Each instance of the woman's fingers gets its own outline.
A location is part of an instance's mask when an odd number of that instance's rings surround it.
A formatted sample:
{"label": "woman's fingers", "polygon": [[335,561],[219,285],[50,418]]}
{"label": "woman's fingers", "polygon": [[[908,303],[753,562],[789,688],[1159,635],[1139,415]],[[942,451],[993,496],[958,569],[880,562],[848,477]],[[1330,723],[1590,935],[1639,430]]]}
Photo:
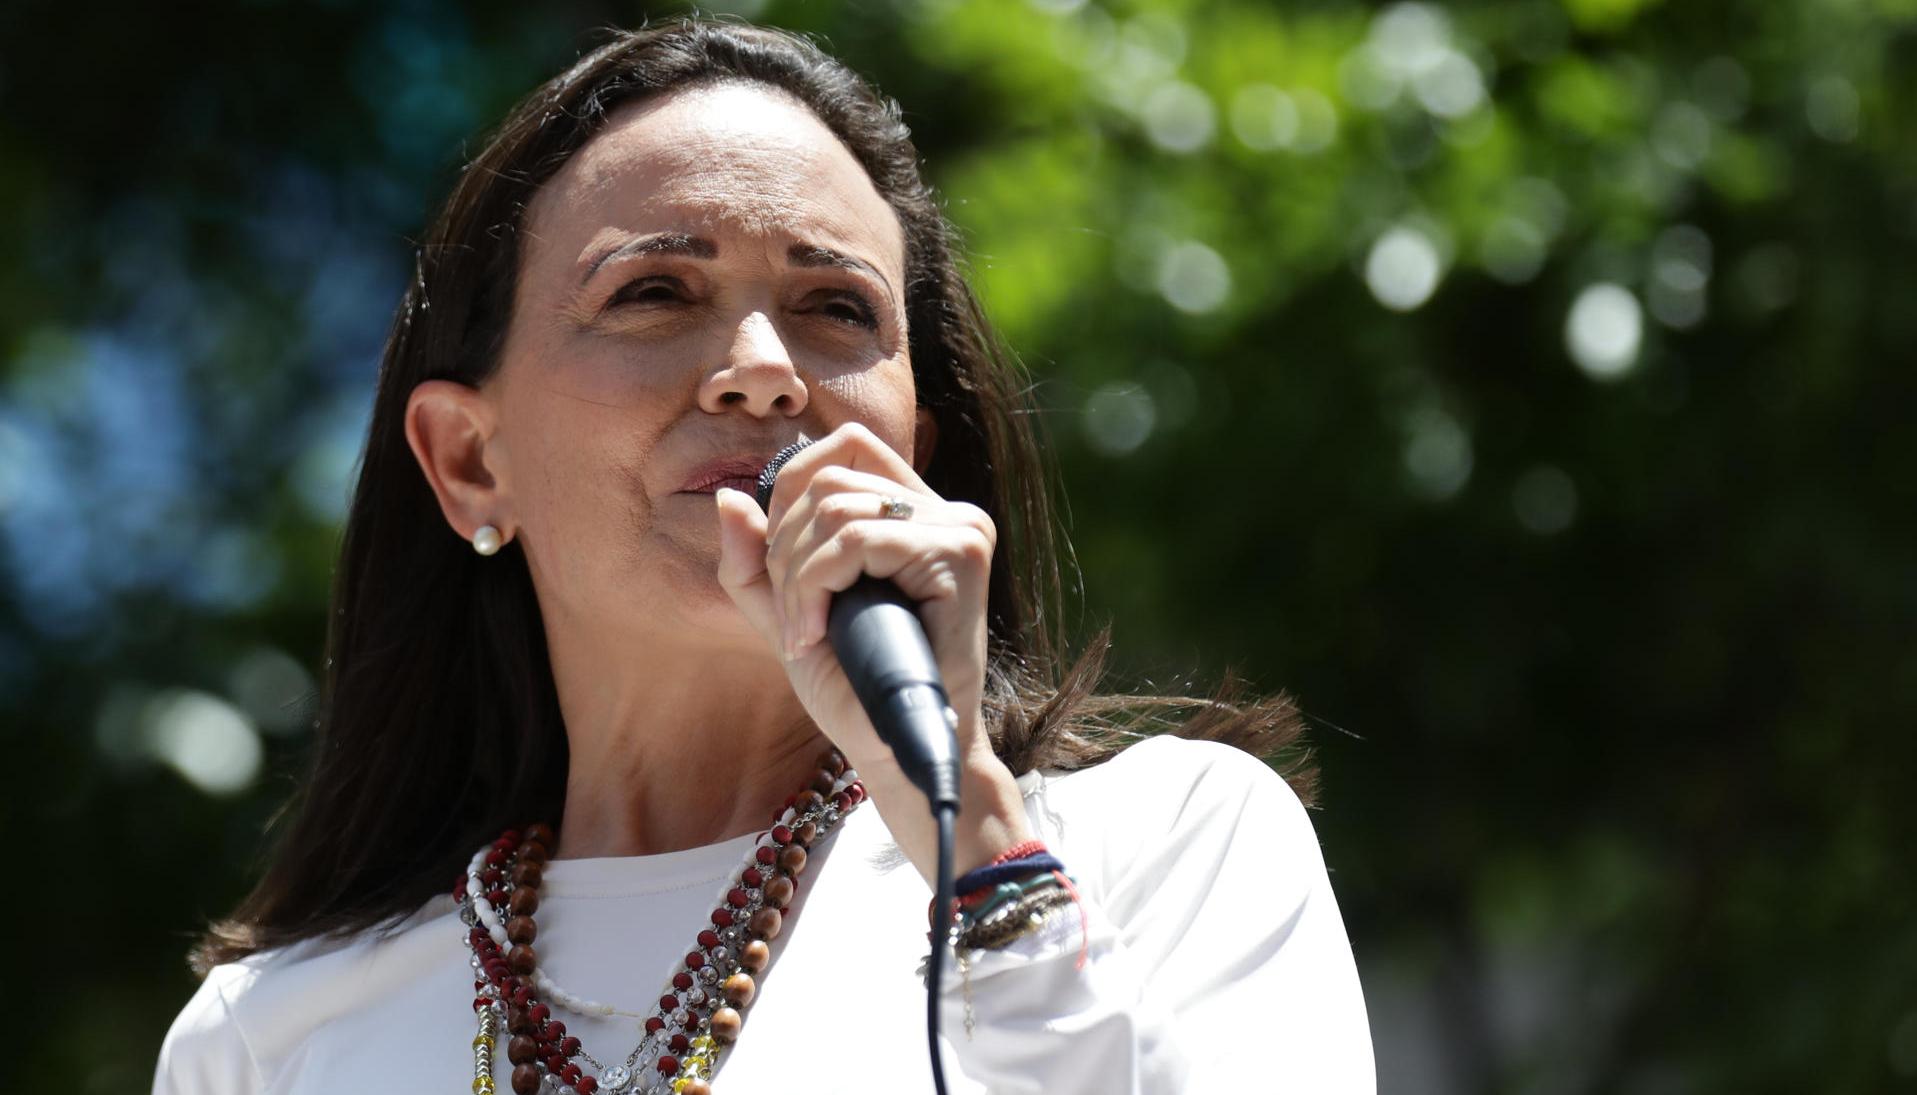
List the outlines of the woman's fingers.
{"label": "woman's fingers", "polygon": [[769,643],[776,642],[780,633],[780,619],[775,592],[767,566],[766,517],[752,496],[736,490],[720,489],[715,496],[721,540],[718,579],[750,623]]}
{"label": "woman's fingers", "polygon": [[[988,514],[969,503],[945,501],[928,488],[905,460],[864,427],[850,422],[797,454],[781,469],[770,505],[762,512],[755,501],[738,492],[721,491],[717,503],[722,534],[720,580],[763,637],[790,662],[825,637],[832,596],[867,574],[892,579],[908,597],[928,605],[928,628],[936,617],[950,622],[954,635],[971,630],[963,621],[982,614],[996,531]],[[907,500],[915,510],[908,520],[883,517],[883,503],[889,499]]]}
{"label": "woman's fingers", "polygon": [[896,497],[907,498],[916,505],[943,501],[928,491],[919,493],[881,475],[835,465],[817,469],[807,480],[805,490],[780,511],[775,521],[769,518],[770,537],[767,547],[768,565],[776,571],[790,558],[808,547],[800,538],[816,531],[820,507],[855,507],[823,515],[832,519],[828,533],[847,518],[877,516],[877,502],[873,501],[864,513],[855,508],[865,504],[850,497],[855,494],[865,494],[873,498]]}
{"label": "woman's fingers", "polygon": [[917,511],[909,521],[880,517],[883,496],[861,492],[836,495],[821,504],[810,527],[801,536],[789,563],[774,567],[774,585],[797,649],[824,638],[832,594],[849,587],[863,574],[893,579],[907,595],[919,602],[957,598],[973,585],[984,588],[996,535],[989,518],[974,505],[937,500],[915,501]]}
{"label": "woman's fingers", "polygon": [[766,510],[770,525],[776,532],[787,508],[805,493],[813,476],[829,466],[878,475],[904,488],[906,493],[936,497],[906,460],[869,429],[860,423],[848,422],[838,427],[821,439],[798,452],[779,471],[774,491]]}

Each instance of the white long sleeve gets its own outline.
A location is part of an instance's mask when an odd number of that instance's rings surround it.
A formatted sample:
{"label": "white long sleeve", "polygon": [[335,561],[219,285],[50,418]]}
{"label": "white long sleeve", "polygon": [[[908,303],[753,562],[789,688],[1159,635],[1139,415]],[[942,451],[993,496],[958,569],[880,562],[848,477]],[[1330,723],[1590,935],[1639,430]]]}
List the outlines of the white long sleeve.
{"label": "white long sleeve", "polygon": [[206,979],[173,1024],[162,1047],[156,1070],[154,1095],[217,1095],[260,1091],[262,1079],[246,1045],[243,1030],[228,1008],[225,990],[234,980],[244,980],[247,971],[235,964],[218,968]]}
{"label": "white long sleeve", "polygon": [[[1258,760],[1216,744],[1155,737],[1090,770],[1020,776],[1034,831],[1063,862],[1084,896],[1085,933],[1072,909],[1010,950],[981,955],[965,980],[949,971],[942,1034],[950,1095],[1106,1095],[1226,1092],[1372,1093],[1371,1047],[1352,955],[1308,816],[1284,783]],[[361,1095],[468,1089],[472,1073],[472,974],[450,898],[437,898],[392,931],[268,952],[214,970],[175,1022],[157,1063],[154,1095]],[[800,1089],[818,1095],[912,1095],[931,1091],[923,1024],[927,886],[895,847],[877,810],[861,808],[816,849],[738,1042],[722,1059],[713,1086],[721,1095]],[[752,836],[655,856],[552,861],[545,872],[539,917],[541,967],[574,993],[643,1012],[754,843]],[[621,1060],[638,1038],[633,1019],[565,1016],[568,1027],[599,1060]],[[965,1031],[967,980],[974,1029]]]}
{"label": "white long sleeve", "polygon": [[1041,780],[1028,802],[1034,824],[1080,882],[1090,946],[1079,969],[1086,928],[1068,910],[1051,920],[1050,931],[1007,952],[981,952],[969,975],[973,1032],[966,1038],[963,983],[946,991],[944,1029],[966,1074],[1004,1095],[1088,1093],[1111,1095],[1222,1091],[1370,1092],[1376,1090],[1369,1032],[1353,959],[1309,818],[1291,790],[1263,763],[1227,746],[1153,738],[1113,762],[1127,770],[1129,788],[1099,788],[1102,809],[1090,809],[1071,779]]}

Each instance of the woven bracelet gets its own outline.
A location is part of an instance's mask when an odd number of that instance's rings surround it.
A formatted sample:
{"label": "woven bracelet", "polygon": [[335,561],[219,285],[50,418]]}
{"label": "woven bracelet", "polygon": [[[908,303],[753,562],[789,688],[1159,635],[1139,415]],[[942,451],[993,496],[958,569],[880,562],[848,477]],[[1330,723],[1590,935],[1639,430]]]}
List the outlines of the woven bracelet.
{"label": "woven bracelet", "polygon": [[961,902],[958,912],[961,926],[983,920],[1004,905],[1020,900],[1030,893],[1040,889],[1059,887],[1056,874],[1049,872],[1044,874],[1034,874],[1018,880],[1002,883],[988,890],[978,891]]}
{"label": "woven bracelet", "polygon": [[1041,852],[970,871],[957,880],[954,888],[961,900],[1004,883],[1021,879],[1036,873],[1047,873],[1064,870],[1063,864],[1048,852]]}

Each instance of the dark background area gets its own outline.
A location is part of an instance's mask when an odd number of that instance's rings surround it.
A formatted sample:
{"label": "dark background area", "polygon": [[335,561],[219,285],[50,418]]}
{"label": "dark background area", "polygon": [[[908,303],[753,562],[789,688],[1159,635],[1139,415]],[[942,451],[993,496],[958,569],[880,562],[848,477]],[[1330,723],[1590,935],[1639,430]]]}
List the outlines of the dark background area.
{"label": "dark background area", "polygon": [[[810,32],[902,102],[995,318],[1030,368],[1064,481],[1083,580],[1079,632],[1114,623],[1119,684],[1204,688],[1231,666],[1306,709],[1326,780],[1317,825],[1361,966],[1385,1092],[1917,1091],[1917,932],[1912,873],[1917,705],[1917,1],[1735,3],[1583,0],[1424,4],[900,0],[733,5],[759,20]],[[0,775],[14,851],[12,938],[27,1038],[0,1066],[7,1091],[141,1091],[166,1025],[194,987],[182,957],[196,930],[242,894],[307,746],[329,576],[380,347],[426,217],[481,134],[519,96],[646,9],[631,4],[255,3],[184,7],[11,3],[0,16]]]}

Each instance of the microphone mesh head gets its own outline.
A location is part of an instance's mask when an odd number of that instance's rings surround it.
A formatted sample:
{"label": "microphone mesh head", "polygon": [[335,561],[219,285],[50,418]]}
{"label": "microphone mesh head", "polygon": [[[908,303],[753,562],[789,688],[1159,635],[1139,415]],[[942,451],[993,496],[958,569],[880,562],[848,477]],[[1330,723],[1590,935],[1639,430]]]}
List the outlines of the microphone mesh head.
{"label": "microphone mesh head", "polygon": [[761,510],[769,510],[769,504],[780,469],[798,452],[811,443],[809,440],[799,440],[779,451],[767,464],[758,477],[755,495]]}

